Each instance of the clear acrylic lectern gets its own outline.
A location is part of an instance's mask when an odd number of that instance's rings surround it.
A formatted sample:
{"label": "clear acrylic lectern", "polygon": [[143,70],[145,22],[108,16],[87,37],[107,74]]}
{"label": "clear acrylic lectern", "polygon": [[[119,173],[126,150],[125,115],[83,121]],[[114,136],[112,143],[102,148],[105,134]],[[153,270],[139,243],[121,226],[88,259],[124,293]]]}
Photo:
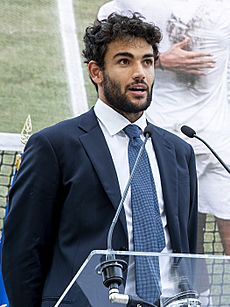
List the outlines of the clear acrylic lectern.
{"label": "clear acrylic lectern", "polygon": [[[131,294],[124,291],[124,285],[120,285],[118,290],[109,293],[109,289],[104,285],[102,273],[103,263],[107,263],[109,258],[118,263],[122,267],[125,281],[127,272],[125,263],[129,263],[130,259],[135,259],[135,257],[147,257],[151,262],[151,258],[159,257],[159,261],[162,271],[167,267],[166,274],[163,275],[161,279],[162,295],[160,301],[160,306],[168,307],[205,306],[219,307],[230,306],[230,256],[211,256],[207,255],[175,254],[125,252],[99,250],[93,251],[85,261],[83,265],[63,291],[61,297],[54,307],[62,306],[66,306],[63,302],[73,299],[74,293],[73,288],[77,286],[81,291],[81,295],[85,297],[84,302],[78,307],[108,307],[110,306],[119,307],[128,305],[127,300]],[[140,302],[137,306],[146,306]],[[77,298],[76,296],[76,307],[77,305]]]}

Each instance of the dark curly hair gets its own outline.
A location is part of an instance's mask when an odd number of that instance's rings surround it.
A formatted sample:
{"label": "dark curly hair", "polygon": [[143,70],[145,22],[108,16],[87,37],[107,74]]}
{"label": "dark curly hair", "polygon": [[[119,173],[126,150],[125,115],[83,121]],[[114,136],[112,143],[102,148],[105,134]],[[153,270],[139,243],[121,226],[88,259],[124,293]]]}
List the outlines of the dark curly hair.
{"label": "dark curly hair", "polygon": [[143,16],[136,12],[131,14],[128,16],[120,15],[115,13],[111,14],[108,18],[101,21],[96,20],[93,26],[87,26],[84,38],[85,48],[82,53],[85,59],[85,63],[88,63],[92,60],[96,61],[97,65],[102,69],[104,69],[104,60],[108,45],[110,43],[116,40],[126,40],[138,38],[143,38],[152,46],[155,60],[157,60],[158,56],[158,45],[162,38],[161,34],[160,29],[153,24],[145,22]]}

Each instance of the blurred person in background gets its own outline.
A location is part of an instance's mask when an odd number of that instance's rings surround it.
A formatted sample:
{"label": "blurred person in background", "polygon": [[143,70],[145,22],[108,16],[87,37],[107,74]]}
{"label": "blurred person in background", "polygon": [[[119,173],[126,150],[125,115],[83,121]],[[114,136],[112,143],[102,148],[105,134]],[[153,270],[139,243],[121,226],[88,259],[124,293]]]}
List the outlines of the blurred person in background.
{"label": "blurred person in background", "polygon": [[181,126],[185,124],[193,128],[201,138],[207,141],[226,163],[230,167],[230,105],[229,101],[230,91],[229,85],[230,49],[230,5],[229,0],[172,0],[168,1],[146,0],[139,1],[125,0],[115,0],[107,3],[99,10],[98,19],[102,19],[114,11],[129,15],[129,11],[138,11],[150,22],[154,22],[163,31],[163,39],[160,45],[160,55],[156,67],[156,78],[153,93],[153,101],[147,112],[149,119],[154,123],[186,139],[193,147],[195,151],[198,175],[199,191],[199,236],[197,252],[203,253],[203,236],[206,218],[206,214],[211,214],[215,216],[225,254],[230,255],[230,178],[227,172],[204,144],[195,139],[189,139],[180,132]]}

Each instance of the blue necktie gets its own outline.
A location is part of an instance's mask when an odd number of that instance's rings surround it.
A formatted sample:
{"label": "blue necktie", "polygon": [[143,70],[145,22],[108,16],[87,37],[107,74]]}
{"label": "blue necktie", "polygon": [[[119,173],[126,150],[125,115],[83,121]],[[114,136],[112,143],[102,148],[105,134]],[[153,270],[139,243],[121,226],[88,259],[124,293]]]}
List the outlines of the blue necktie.
{"label": "blue necktie", "polygon": [[[165,245],[165,241],[162,222],[161,220],[157,196],[154,180],[151,169],[150,164],[146,150],[144,150],[135,174],[133,177],[131,184],[131,201],[132,211],[133,233],[134,251],[153,252],[161,252]],[[153,304],[159,297],[161,293],[160,286],[160,274],[158,257],[149,257],[139,256],[135,258],[136,290],[139,297]],[[140,137],[141,129],[136,125],[129,125],[123,129],[124,131],[129,138],[128,153],[130,172],[131,173],[139,151],[143,143]]]}

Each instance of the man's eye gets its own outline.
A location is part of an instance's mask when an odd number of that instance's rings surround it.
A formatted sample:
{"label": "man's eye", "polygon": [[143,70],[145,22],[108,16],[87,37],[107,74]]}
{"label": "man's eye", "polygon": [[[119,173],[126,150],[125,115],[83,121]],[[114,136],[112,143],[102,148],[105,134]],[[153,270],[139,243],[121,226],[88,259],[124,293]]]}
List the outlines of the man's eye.
{"label": "man's eye", "polygon": [[147,59],[146,58],[145,63],[147,66],[152,66],[153,64],[153,60],[151,59]]}
{"label": "man's eye", "polygon": [[129,64],[129,60],[127,59],[122,59],[118,62],[122,65],[126,65]]}

